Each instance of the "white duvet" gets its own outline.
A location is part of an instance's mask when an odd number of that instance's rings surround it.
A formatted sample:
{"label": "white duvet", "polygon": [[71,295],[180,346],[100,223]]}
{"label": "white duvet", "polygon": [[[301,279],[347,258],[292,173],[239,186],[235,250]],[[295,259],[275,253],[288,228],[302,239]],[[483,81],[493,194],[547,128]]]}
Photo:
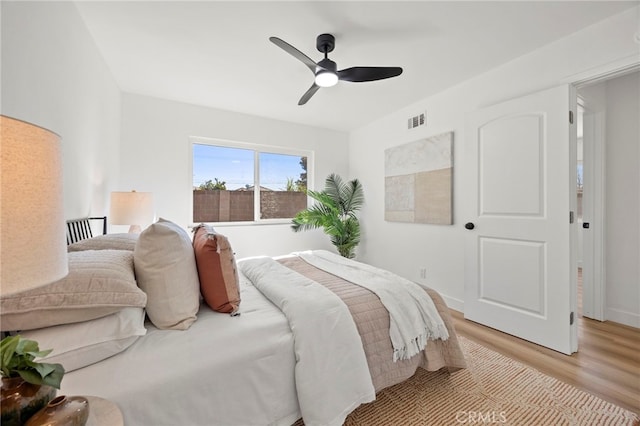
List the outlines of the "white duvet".
{"label": "white duvet", "polygon": [[296,356],[295,378],[300,409],[306,426],[323,426],[342,425],[348,414],[361,404],[375,400],[375,393],[360,336],[348,308],[338,296],[323,286],[295,272],[272,259],[264,257],[238,261],[238,267],[264,295],[280,308],[288,320],[294,337],[294,348]]}

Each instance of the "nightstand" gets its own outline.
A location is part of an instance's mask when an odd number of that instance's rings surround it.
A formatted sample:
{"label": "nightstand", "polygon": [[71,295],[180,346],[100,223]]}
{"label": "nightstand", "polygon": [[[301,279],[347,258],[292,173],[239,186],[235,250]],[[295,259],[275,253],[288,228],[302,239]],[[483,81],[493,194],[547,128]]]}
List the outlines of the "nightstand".
{"label": "nightstand", "polygon": [[122,412],[116,404],[108,400],[98,397],[85,395],[84,397],[89,401],[89,417],[86,426],[123,426],[124,424]]}

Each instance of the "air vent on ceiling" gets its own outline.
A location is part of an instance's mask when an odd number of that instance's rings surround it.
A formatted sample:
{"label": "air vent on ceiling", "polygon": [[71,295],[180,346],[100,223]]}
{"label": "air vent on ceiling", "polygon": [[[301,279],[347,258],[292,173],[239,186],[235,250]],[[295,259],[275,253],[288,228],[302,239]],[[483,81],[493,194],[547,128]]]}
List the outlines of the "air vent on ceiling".
{"label": "air vent on ceiling", "polygon": [[426,113],[422,113],[420,114],[415,116],[408,119],[408,129],[412,129],[418,127],[418,126],[422,126],[426,124]]}

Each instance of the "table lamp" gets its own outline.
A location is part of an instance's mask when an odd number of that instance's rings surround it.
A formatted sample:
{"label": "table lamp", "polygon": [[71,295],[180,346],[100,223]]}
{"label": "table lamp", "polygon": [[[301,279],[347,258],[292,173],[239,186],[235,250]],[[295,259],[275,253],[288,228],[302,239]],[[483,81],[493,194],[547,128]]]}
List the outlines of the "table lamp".
{"label": "table lamp", "polygon": [[152,193],[146,192],[138,192],[134,190],[130,192],[111,192],[110,221],[113,225],[130,225],[129,233],[141,233],[141,224],[147,224],[152,222],[154,217],[154,210]]}
{"label": "table lamp", "polygon": [[68,274],[63,195],[63,182],[61,149],[59,136],[50,131],[26,122],[6,116],[0,115],[0,294],[4,295],[18,292],[37,287],[59,280]]}

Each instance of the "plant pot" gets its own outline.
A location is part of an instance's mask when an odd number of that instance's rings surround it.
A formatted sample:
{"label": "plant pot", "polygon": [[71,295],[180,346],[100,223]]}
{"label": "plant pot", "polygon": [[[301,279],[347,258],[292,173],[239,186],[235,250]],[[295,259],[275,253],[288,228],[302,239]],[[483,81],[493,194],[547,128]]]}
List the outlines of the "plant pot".
{"label": "plant pot", "polygon": [[45,406],[56,396],[57,389],[47,385],[36,385],[26,382],[20,377],[13,377],[7,378],[3,377],[2,381],[0,407],[0,423],[4,426],[16,426],[23,425],[28,419]]}
{"label": "plant pot", "polygon": [[84,426],[88,420],[89,412],[89,404],[86,398],[79,396],[66,396],[62,395],[57,397],[52,400],[43,408],[31,417],[24,426]]}

